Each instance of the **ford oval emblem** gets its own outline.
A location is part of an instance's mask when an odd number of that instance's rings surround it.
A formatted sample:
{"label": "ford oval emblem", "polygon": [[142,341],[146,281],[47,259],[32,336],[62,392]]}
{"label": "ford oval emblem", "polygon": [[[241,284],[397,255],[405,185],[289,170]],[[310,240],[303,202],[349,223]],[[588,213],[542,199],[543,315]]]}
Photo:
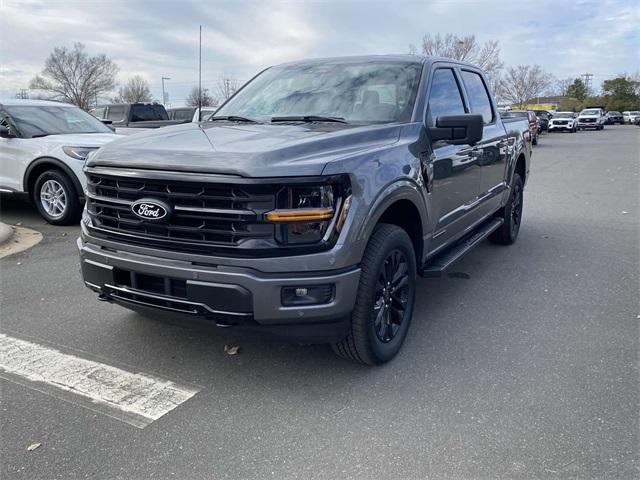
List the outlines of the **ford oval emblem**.
{"label": "ford oval emblem", "polygon": [[161,201],[153,199],[141,199],[134,202],[131,206],[132,212],[138,217],[144,220],[153,221],[158,221],[166,218],[170,212],[170,208],[168,205]]}

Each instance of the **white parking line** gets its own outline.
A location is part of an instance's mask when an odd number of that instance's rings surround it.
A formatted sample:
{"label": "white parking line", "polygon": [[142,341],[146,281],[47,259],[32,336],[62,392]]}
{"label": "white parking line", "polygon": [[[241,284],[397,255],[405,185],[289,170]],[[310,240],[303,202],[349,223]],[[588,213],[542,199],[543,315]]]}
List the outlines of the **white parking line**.
{"label": "white parking line", "polygon": [[[70,392],[90,400],[95,407],[106,406],[105,414],[119,419],[137,427],[142,428],[156,420],[186,401],[197,393],[197,389],[180,386],[173,382],[141,373],[133,373],[120,368],[85,359],[27,341],[0,334],[0,371],[9,374],[8,380],[13,380],[12,376]],[[101,408],[91,408],[100,412]],[[114,411],[123,415],[113,415]],[[28,382],[17,381],[23,385]]]}

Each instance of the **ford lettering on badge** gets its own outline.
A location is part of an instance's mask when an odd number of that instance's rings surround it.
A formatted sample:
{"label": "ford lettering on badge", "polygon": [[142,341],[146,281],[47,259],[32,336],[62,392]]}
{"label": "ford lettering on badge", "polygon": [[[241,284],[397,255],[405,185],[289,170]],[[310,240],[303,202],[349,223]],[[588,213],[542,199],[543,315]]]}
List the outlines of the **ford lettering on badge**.
{"label": "ford lettering on badge", "polygon": [[160,201],[151,199],[140,199],[132,204],[131,209],[134,214],[138,217],[145,220],[155,221],[163,219],[169,215],[169,206]]}

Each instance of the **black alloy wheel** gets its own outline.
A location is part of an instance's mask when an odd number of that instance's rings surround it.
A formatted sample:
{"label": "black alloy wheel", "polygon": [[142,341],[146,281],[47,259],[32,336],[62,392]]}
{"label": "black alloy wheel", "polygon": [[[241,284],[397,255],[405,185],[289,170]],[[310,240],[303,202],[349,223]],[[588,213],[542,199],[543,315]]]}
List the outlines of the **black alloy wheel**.
{"label": "black alloy wheel", "polygon": [[404,253],[396,249],[389,253],[379,273],[376,287],[376,291],[372,314],[374,319],[373,323],[375,332],[379,340],[384,343],[390,342],[397,334],[406,316],[410,291],[409,278],[409,264]]}

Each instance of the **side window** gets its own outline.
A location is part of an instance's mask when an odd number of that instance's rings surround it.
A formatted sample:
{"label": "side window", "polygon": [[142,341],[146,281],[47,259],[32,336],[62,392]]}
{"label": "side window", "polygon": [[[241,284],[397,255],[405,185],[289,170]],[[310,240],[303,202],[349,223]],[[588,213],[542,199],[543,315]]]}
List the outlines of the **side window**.
{"label": "side window", "polygon": [[481,76],[475,72],[463,71],[462,76],[468,95],[472,113],[481,114],[486,125],[493,121],[493,113],[488,93]]}
{"label": "side window", "polygon": [[429,111],[433,122],[435,123],[436,119],[441,116],[461,114],[466,113],[458,84],[452,70],[447,68],[435,70],[433,77],[429,99]]}
{"label": "side window", "polygon": [[115,105],[110,107],[109,106],[108,112],[107,119],[117,122],[123,120],[124,116],[125,108],[123,105]]}
{"label": "side window", "polygon": [[103,119],[104,117],[105,111],[105,107],[97,107],[93,109],[88,112],[98,119]]}

